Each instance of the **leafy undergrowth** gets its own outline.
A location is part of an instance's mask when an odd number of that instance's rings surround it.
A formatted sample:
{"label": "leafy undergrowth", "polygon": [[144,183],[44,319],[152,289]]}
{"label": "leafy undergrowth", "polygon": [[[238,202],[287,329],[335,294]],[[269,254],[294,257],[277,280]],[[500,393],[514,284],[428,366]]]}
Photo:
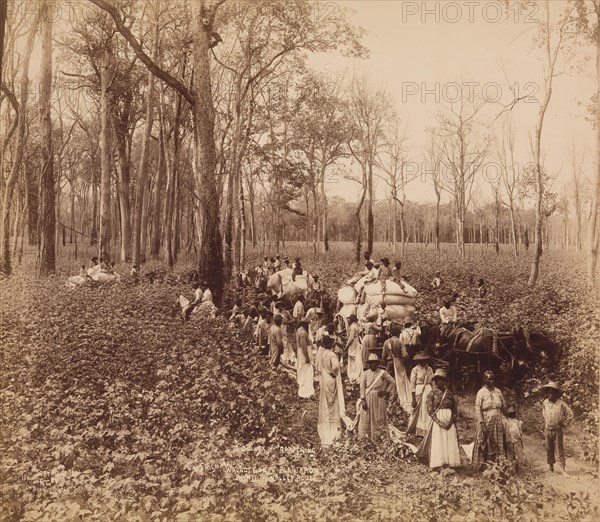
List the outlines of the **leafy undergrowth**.
{"label": "leafy undergrowth", "polygon": [[285,372],[271,369],[249,342],[230,330],[223,320],[181,322],[174,300],[180,291],[190,294],[189,287],[173,282],[110,285],[67,290],[61,277],[41,281],[19,274],[0,283],[2,295],[2,366],[0,398],[3,418],[0,437],[2,498],[0,510],[1,520],[277,520],[281,519],[368,520],[504,520],[572,519],[572,510],[578,510],[576,519],[593,518],[598,512],[547,492],[537,480],[521,481],[498,473],[480,477],[467,472],[446,476],[434,475],[391,442],[376,447],[347,437],[337,447],[322,451],[316,441],[316,403],[296,398],[296,384]]}
{"label": "leafy undergrowth", "polygon": [[[581,457],[598,465],[599,401],[600,347],[600,294],[586,290],[586,267],[584,254],[580,252],[548,250],[542,257],[538,283],[533,287],[527,286],[532,252],[523,251],[516,260],[506,245],[497,256],[492,247],[468,246],[466,259],[462,259],[453,245],[444,245],[438,254],[431,246],[408,244],[401,269],[409,283],[418,290],[417,316],[420,321],[438,322],[442,296],[456,295],[459,320],[510,333],[516,325],[544,335],[560,346],[562,354],[557,364],[549,367],[540,362],[521,385],[514,404],[520,409],[533,412],[531,417],[539,422],[540,403],[543,398],[540,392],[541,385],[551,379],[562,384],[565,399],[574,409],[577,421],[577,446]],[[315,256],[301,243],[290,243],[283,252],[292,259],[299,254],[311,273],[319,273],[330,297],[336,299],[338,287],[362,266],[355,263],[350,243],[332,243],[330,252]],[[378,243],[372,257],[377,260],[384,256],[393,261],[401,258],[386,245]],[[438,291],[431,290],[430,284],[436,270],[441,270],[444,286]],[[480,277],[484,278],[489,292],[485,298],[479,299],[477,282]],[[248,265],[258,264],[262,258],[262,251],[256,251]]]}

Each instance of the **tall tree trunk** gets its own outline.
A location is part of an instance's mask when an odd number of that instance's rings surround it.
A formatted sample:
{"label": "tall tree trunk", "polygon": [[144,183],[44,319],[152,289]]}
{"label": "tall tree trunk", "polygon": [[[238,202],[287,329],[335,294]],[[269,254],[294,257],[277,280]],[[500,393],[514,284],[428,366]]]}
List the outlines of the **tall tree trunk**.
{"label": "tall tree trunk", "polygon": [[52,42],[53,22],[52,3],[45,0],[40,9],[41,38],[40,85],[39,95],[40,135],[42,169],[40,179],[40,208],[38,220],[38,267],[39,275],[43,277],[54,273],[56,268],[55,221],[55,184],[53,162],[51,107],[52,83]]}
{"label": "tall tree trunk", "polygon": [[373,204],[374,199],[373,190],[373,165],[369,163],[368,168],[368,189],[367,212],[367,251],[373,253],[374,231],[374,227]]}
{"label": "tall tree trunk", "polygon": [[98,236],[98,183],[94,178],[92,181],[92,197],[93,201],[92,206],[92,219],[90,235],[90,245],[94,246],[97,244]]}
{"label": "tall tree trunk", "polygon": [[[596,130],[597,134],[596,151],[596,170],[591,205],[591,214],[588,226],[587,251],[587,283],[590,288],[598,284],[598,252],[600,244],[600,112],[597,112]],[[596,46],[597,88],[597,100],[600,100],[600,18],[596,30],[596,35],[597,39]]]}
{"label": "tall tree trunk", "polygon": [[27,230],[28,246],[35,246],[38,244],[37,227],[39,208],[39,180],[37,180],[33,169],[26,165],[25,166],[26,190],[27,224]]}
{"label": "tall tree trunk", "polygon": [[[248,189],[248,195],[250,210],[250,226],[252,246],[256,248],[257,242],[256,218],[255,216],[255,196],[254,187],[252,182],[248,181],[247,185]],[[307,215],[308,218],[308,212]]]}
{"label": "tall tree trunk", "polygon": [[325,166],[323,165],[321,170],[320,185],[321,192],[320,197],[322,207],[321,212],[322,236],[322,244],[324,253],[329,251],[328,230],[328,218],[327,199],[325,191]]}
{"label": "tall tree trunk", "polygon": [[194,138],[195,152],[194,157],[196,185],[200,202],[199,222],[200,236],[200,255],[198,261],[198,270],[200,277],[210,282],[217,305],[220,303],[224,281],[222,263],[222,247],[220,230],[219,197],[216,176],[216,154],[214,136],[214,115],[210,71],[210,29],[204,25],[206,2],[194,2],[194,23],[193,68],[194,72],[193,87],[196,98],[194,109]]}
{"label": "tall tree trunk", "polygon": [[104,53],[103,60],[100,71],[101,75],[101,134],[100,138],[101,158],[100,207],[100,221],[99,225],[100,233],[100,238],[98,256],[106,260],[110,259],[110,235],[109,231],[110,227],[110,207],[111,203],[110,178],[110,128],[109,124],[110,112],[110,107],[109,90],[113,72],[111,56],[107,49]]}
{"label": "tall tree trunk", "polygon": [[70,223],[69,242],[73,244],[74,232],[76,228],[75,211],[75,195],[74,182],[74,178],[71,178],[70,183],[70,197],[69,201],[70,215]]}
{"label": "tall tree trunk", "polygon": [[161,138],[164,149],[163,153],[167,170],[167,182],[164,213],[165,233],[165,255],[166,261],[169,267],[173,266],[175,258],[173,250],[173,222],[175,203],[175,192],[177,181],[177,171],[180,139],[179,133],[182,105],[182,95],[178,96],[173,132],[173,157],[171,161],[168,151],[168,143],[164,131],[164,110],[163,89],[161,84],[161,101],[160,105],[161,129]]}
{"label": "tall tree trunk", "polygon": [[[36,33],[39,22],[39,11],[38,11],[28,34],[23,57],[23,66],[20,84],[20,103],[13,98],[17,121],[17,143],[12,167],[5,184],[2,213],[2,219],[0,223],[0,271],[9,276],[12,270],[11,263],[10,240],[10,223],[11,203],[14,189],[21,167],[26,139],[27,119],[27,107],[29,88],[29,66]],[[6,16],[6,4],[2,7]]]}
{"label": "tall tree trunk", "polygon": [[[142,225],[145,202],[147,203],[147,193],[146,189],[148,177],[149,154],[150,142],[153,124],[155,99],[154,84],[154,74],[149,71],[147,81],[145,130],[142,141],[142,145],[137,181],[137,191],[135,205],[133,236],[133,251],[132,261],[133,265],[141,266],[140,265],[144,256],[145,259],[145,248],[142,253],[142,242],[145,246],[145,239],[143,242],[142,233],[145,238],[146,230],[142,230]],[[156,22],[154,31],[153,58],[157,57],[159,42],[159,29],[158,22]]]}
{"label": "tall tree trunk", "polygon": [[151,230],[150,253],[151,257],[158,257],[160,253],[161,228],[162,200],[162,194],[165,177],[165,171],[167,162],[166,153],[167,149],[166,140],[166,132],[162,128],[160,134],[158,152],[158,161],[154,191],[154,195],[152,209],[152,221]]}
{"label": "tall tree trunk", "polygon": [[511,229],[513,248],[515,259],[518,257],[518,252],[517,231],[516,226],[515,211],[514,206],[511,201],[510,209]]}
{"label": "tall tree trunk", "polygon": [[441,194],[436,192],[436,199],[435,222],[435,243],[436,251],[440,252],[439,251],[440,247],[440,228],[439,224],[440,210],[440,204]]}
{"label": "tall tree trunk", "polygon": [[123,263],[131,260],[131,231],[130,200],[129,196],[130,184],[129,160],[127,156],[126,143],[123,136],[117,136],[118,166],[118,196],[120,219],[120,259]]}
{"label": "tall tree trunk", "polygon": [[318,249],[319,233],[319,219],[318,202],[318,198],[316,188],[312,190],[313,200],[313,254],[317,254]]}
{"label": "tall tree trunk", "polygon": [[355,243],[355,261],[360,264],[361,257],[362,241],[362,237],[363,229],[362,231],[361,211],[366,197],[367,191],[367,174],[363,166],[363,181],[362,190],[360,196],[359,201],[355,210],[354,215],[357,228],[356,238]]}
{"label": "tall tree trunk", "polygon": [[393,207],[392,218],[392,233],[393,251],[395,255],[397,252],[397,202],[394,196],[392,203]]}

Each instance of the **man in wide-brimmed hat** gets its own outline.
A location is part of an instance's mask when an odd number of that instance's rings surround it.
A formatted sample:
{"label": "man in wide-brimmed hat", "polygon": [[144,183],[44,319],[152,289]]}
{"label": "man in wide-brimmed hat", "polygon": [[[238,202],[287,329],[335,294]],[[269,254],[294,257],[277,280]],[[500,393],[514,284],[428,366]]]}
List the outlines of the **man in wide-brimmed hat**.
{"label": "man in wide-brimmed hat", "polygon": [[404,327],[402,331],[399,336],[400,341],[403,343],[406,348],[408,353],[411,357],[415,355],[420,342],[421,331],[420,327],[417,323],[413,322],[413,319],[409,316],[404,319],[403,324]]}
{"label": "man in wide-brimmed hat", "polygon": [[563,440],[563,431],[573,420],[573,413],[569,406],[560,398],[562,391],[556,382],[550,381],[541,388],[547,393],[547,398],[543,401],[542,410],[545,423],[545,432],[547,455],[547,460],[550,472],[554,472],[555,455],[555,451],[558,455],[558,461],[561,467],[561,475],[568,476],[565,467],[565,458]]}
{"label": "man in wide-brimmed hat", "polygon": [[377,354],[373,353],[368,356],[368,370],[364,372],[361,378],[360,389],[360,399],[362,411],[359,419],[358,428],[358,438],[369,438],[374,441],[389,437],[389,429],[387,415],[387,401],[394,389],[395,385],[394,379],[384,370],[380,368],[381,362]]}
{"label": "man in wide-brimmed hat", "polygon": [[432,389],[433,369],[429,365],[430,357],[425,351],[420,351],[412,358],[416,365],[412,370],[410,379],[412,400],[412,412],[407,433],[415,433],[419,435],[425,434],[429,424],[429,417],[427,413],[426,406],[427,398]]}

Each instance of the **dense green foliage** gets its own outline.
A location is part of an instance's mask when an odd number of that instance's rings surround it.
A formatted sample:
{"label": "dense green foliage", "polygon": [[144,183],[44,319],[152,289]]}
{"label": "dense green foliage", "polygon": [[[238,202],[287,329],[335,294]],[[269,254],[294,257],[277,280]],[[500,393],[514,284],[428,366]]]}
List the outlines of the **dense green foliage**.
{"label": "dense green foliage", "polygon": [[[297,398],[295,381],[285,372],[271,369],[250,343],[230,330],[223,320],[182,322],[174,301],[179,292],[191,294],[189,286],[175,280],[188,267],[183,264],[172,277],[160,281],[66,289],[63,275],[39,281],[22,273],[0,283],[3,298],[1,404],[3,415],[1,443],[3,496],[0,520],[274,520],[282,518],[341,520],[371,519],[480,520],[593,519],[598,513],[583,498],[551,494],[537,477],[513,478],[500,469],[481,477],[468,473],[445,476],[433,475],[391,442],[376,448],[345,437],[339,447],[326,451],[319,449],[316,431],[316,403]],[[545,331],[563,343],[566,355],[552,376],[565,382],[566,398],[575,407],[582,430],[594,431],[598,337],[596,312],[579,287],[579,259],[558,253],[549,255],[540,286],[532,291],[521,282],[527,266],[514,267],[509,257],[477,256],[467,262],[437,262],[415,251],[405,262],[406,275],[421,292],[419,304],[432,318],[436,297],[425,288],[438,265],[451,288],[461,291],[460,312],[499,327],[527,319],[533,328]],[[343,247],[317,260],[303,255],[304,264],[320,273],[330,292],[355,269]],[[482,302],[475,297],[475,288],[468,285],[470,271],[489,280],[492,294]],[[535,382],[546,377],[538,373],[526,389],[536,403]],[[571,266],[567,284],[564,266]]]}

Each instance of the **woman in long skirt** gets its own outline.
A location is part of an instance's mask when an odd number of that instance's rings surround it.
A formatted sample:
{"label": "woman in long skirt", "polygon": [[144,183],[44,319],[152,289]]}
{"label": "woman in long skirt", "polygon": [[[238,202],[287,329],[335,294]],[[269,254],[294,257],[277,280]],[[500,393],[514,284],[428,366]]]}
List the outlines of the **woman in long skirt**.
{"label": "woman in long skirt", "polygon": [[349,382],[357,382],[360,380],[363,370],[363,364],[359,336],[360,328],[358,324],[358,320],[356,314],[351,314],[348,319],[349,323],[347,345],[348,361],[347,374]]}
{"label": "woman in long skirt", "polygon": [[282,319],[281,315],[276,315],[270,328],[269,333],[269,348],[270,364],[275,367],[279,365],[282,353],[283,353],[283,344],[281,328],[282,323]]}
{"label": "woman in long skirt", "polygon": [[387,400],[390,396],[395,386],[394,379],[384,370],[379,367],[381,362],[376,353],[369,355],[368,361],[369,369],[362,375],[360,387],[361,406],[363,411],[360,414],[358,426],[358,438],[369,438],[374,441],[389,437],[389,430],[387,414]]}
{"label": "woman in long skirt", "polygon": [[504,423],[505,402],[501,391],[494,386],[494,374],[490,371],[486,371],[483,376],[484,386],[477,392],[475,406],[475,415],[478,422],[478,426],[473,453],[472,465],[477,468],[481,467],[483,463],[492,461],[497,462],[502,458],[506,458],[506,441]]}
{"label": "woman in long skirt", "polygon": [[296,333],[296,343],[297,347],[296,362],[296,367],[298,387],[298,395],[303,398],[310,398],[314,396],[314,370],[312,360],[312,350],[309,339],[308,330],[309,321],[305,318],[301,318]]}
{"label": "woman in long skirt", "polygon": [[421,452],[428,456],[428,463],[430,468],[438,468],[444,466],[457,467],[461,465],[459,444],[456,426],[457,410],[456,400],[453,394],[448,388],[448,382],[446,370],[438,369],[433,376],[434,388],[427,398],[427,411],[430,417],[430,432],[425,435]]}
{"label": "woman in long skirt", "polygon": [[429,426],[429,416],[426,409],[427,398],[432,389],[431,387],[433,375],[433,370],[427,363],[430,358],[425,352],[419,352],[414,356],[413,360],[419,364],[412,369],[410,381],[412,394],[412,413],[407,431],[408,434],[415,433],[418,435],[424,435]]}
{"label": "woman in long skirt", "polygon": [[393,325],[390,332],[392,336],[383,343],[383,365],[387,372],[394,377],[398,400],[403,410],[407,412],[411,412],[412,400],[410,379],[408,373],[408,366],[409,356],[405,345],[399,338],[399,326]]}
{"label": "woman in long skirt", "polygon": [[341,418],[339,381],[338,377],[340,370],[339,360],[337,356],[331,349],[335,343],[334,339],[328,336],[324,336],[321,340],[321,345],[324,349],[321,359],[321,372],[319,400],[318,421],[317,427],[322,446],[330,446],[340,435],[340,422]]}

